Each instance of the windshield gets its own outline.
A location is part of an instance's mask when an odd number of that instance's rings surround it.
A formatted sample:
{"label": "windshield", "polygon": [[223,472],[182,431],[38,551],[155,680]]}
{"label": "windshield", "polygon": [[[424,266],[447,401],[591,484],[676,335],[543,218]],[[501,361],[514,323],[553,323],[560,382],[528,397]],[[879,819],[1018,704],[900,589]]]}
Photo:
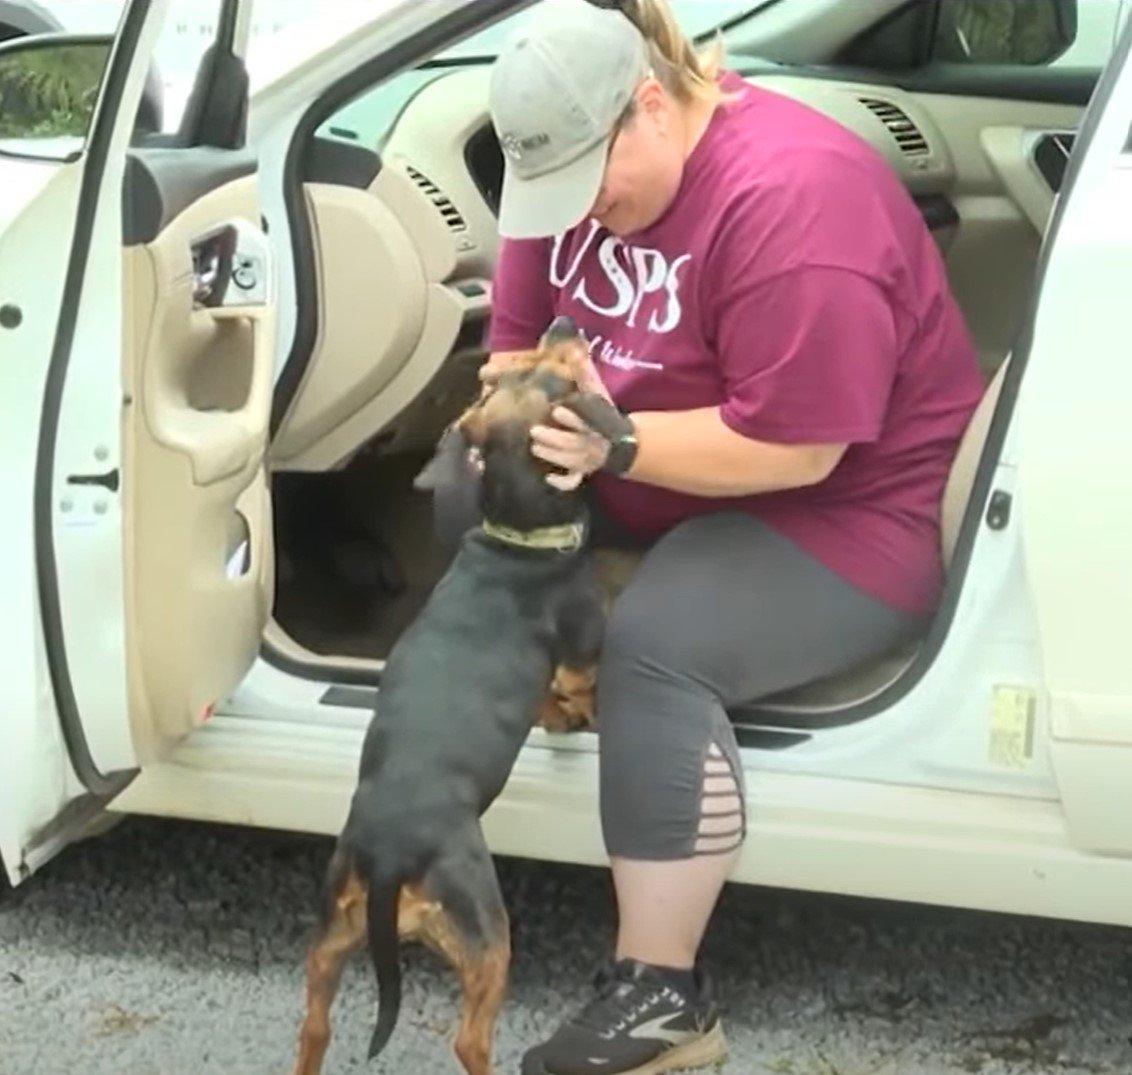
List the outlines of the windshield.
{"label": "windshield", "polygon": [[[324,122],[318,132],[321,137],[370,146],[382,150],[401,111],[412,97],[430,83],[450,74],[452,62],[491,62],[496,57],[504,42],[538,8],[536,4],[470,37],[417,68],[408,70],[381,84],[364,91]],[[774,0],[669,0],[674,12],[687,36],[696,37],[709,33],[722,25],[756,12]]]}
{"label": "windshield", "polygon": [[[768,0],[669,0],[670,5],[685,34],[694,38],[711,32],[723,24],[750,14],[762,7]],[[532,8],[505,19],[439,55],[438,59],[493,58],[497,56],[506,38],[526,21],[537,7]]]}

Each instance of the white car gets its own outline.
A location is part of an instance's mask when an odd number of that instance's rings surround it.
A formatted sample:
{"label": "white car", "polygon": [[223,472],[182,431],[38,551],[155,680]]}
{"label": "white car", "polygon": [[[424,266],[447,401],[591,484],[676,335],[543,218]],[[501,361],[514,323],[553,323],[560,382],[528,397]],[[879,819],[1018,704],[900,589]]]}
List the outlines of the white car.
{"label": "white car", "polygon": [[[437,578],[427,511],[409,480],[474,386],[491,299],[501,158],[486,106],[491,47],[529,1],[391,0],[259,84],[245,118],[244,76],[250,0],[228,0],[200,47],[216,44],[174,121],[141,107],[166,8],[162,0],[127,0],[114,44],[96,36],[22,38],[0,47],[0,84],[67,47],[109,59],[100,91],[70,113],[0,113],[0,590],[5,614],[0,632],[0,855],[12,883],[20,883],[110,810],[336,834],[353,788],[361,736],[380,693],[381,658]],[[1132,925],[1132,434],[1121,434],[1132,388],[1132,25],[1069,68],[1055,62],[1071,47],[1073,0],[1032,0],[1056,18],[1043,56],[1007,37],[997,64],[964,28],[961,59],[931,0],[780,0],[716,5],[735,67],[757,84],[809,101],[873,142],[903,178],[938,240],[985,366],[987,395],[961,446],[943,506],[946,597],[922,640],[885,660],[734,713],[749,790],[750,836],[735,881]],[[531,736],[485,826],[496,853],[595,864],[605,861],[597,815],[596,738]],[[75,53],[54,69],[73,84],[85,76]],[[685,4],[689,21],[713,5]]]}

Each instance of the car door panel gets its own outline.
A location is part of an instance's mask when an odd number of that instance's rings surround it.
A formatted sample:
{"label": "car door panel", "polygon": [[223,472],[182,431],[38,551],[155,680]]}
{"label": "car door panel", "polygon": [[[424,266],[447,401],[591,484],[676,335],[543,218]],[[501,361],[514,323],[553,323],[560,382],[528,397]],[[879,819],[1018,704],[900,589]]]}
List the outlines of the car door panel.
{"label": "car door panel", "polygon": [[134,732],[143,762],[204,720],[213,704],[236,686],[254,661],[270,610],[273,584],[270,505],[264,458],[270,411],[276,331],[271,254],[262,228],[254,160],[246,154],[180,153],[188,166],[180,172],[140,158],[129,171],[150,202],[135,218],[132,236],[153,236],[127,245],[125,252],[124,467],[132,479],[124,491],[131,712],[145,716]]}
{"label": "car door panel", "polygon": [[[1048,127],[1038,130],[1016,126],[986,127],[981,134],[982,147],[998,178],[1012,199],[1039,232],[1043,233],[1050,219],[1060,184],[1059,177],[1073,145],[1073,129],[1057,130]],[[1061,155],[1061,169],[1046,170],[1041,160],[1041,153],[1048,145],[1052,152]]]}
{"label": "car door panel", "polygon": [[[1132,668],[1127,659],[1126,611],[1132,601],[1132,578],[1127,569],[1127,552],[1132,536],[1123,430],[1131,379],[1128,361],[1127,304],[1132,288],[1132,213],[1132,27],[1126,26],[1078,135],[1046,257],[1019,427],[1019,514],[1028,584],[1038,623],[1051,736],[1051,754],[1067,824],[1074,846],[1104,855],[1132,855],[1132,822],[1127,807],[1132,779]],[[1063,417],[1073,419],[1069,434],[1051,438],[1050,428]]]}
{"label": "car door panel", "polygon": [[1032,288],[1038,254],[1056,195],[1043,181],[1031,158],[1035,137],[1046,131],[1073,131],[1079,122],[1083,110],[1075,104],[1043,103],[1006,98],[969,97],[950,94],[913,93],[909,95],[947,142],[954,166],[954,182],[948,194],[961,222],[947,251],[948,279],[968,321],[985,372],[990,375],[1012,349]]}
{"label": "car door panel", "polygon": [[125,180],[127,195],[123,200],[124,243],[129,246],[153,242],[172,221],[201,198],[222,187],[255,174],[257,167],[256,156],[249,150],[229,150],[200,146],[191,150],[151,148],[132,152],[127,159]]}
{"label": "car door panel", "polygon": [[[84,142],[59,145],[51,124],[62,122],[48,102],[23,141],[45,137],[43,154],[0,157],[6,200],[0,215],[0,294],[19,316],[6,318],[4,397],[11,405],[0,476],[6,503],[33,512],[27,526],[8,528],[12,539],[4,557],[11,628],[27,641],[19,647],[2,647],[9,705],[0,750],[0,849],[9,878],[17,883],[47,861],[127,786],[139,769],[138,734],[151,715],[136,702],[128,678],[140,674],[128,642],[139,635],[127,602],[137,588],[124,552],[130,528],[123,506],[136,487],[123,450],[139,389],[121,383],[123,343],[132,334],[125,322],[123,220],[134,203],[125,182],[126,164],[166,7],[161,0],[126,0],[116,36],[85,35],[80,42],[85,49],[105,48],[107,60]],[[49,39],[9,45],[10,50],[72,48],[78,39]],[[163,577],[176,579],[184,567],[169,554]],[[227,0],[229,13],[248,0]],[[176,634],[167,621],[160,630]]]}

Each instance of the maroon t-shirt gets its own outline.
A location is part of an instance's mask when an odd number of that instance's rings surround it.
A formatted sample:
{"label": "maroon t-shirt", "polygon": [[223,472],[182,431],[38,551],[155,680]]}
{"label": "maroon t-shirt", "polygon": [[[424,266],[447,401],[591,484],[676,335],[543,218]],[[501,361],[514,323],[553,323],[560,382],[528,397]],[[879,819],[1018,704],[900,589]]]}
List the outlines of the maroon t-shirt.
{"label": "maroon t-shirt", "polygon": [[593,479],[602,508],[642,538],[654,538],[688,517],[721,510],[748,510],[852,584],[886,604],[912,612],[929,611],[938,598],[942,577],[939,527],[943,489],[957,443],[984,389],[973,346],[948,285],[941,257],[912,200],[884,159],[871,146],[834,121],[795,101],[728,76],[724,85],[742,98],[721,106],[689,160],[676,202],[656,225],[623,241],[589,220],[557,239],[502,242],[494,289],[490,346],[493,351],[530,349],[556,315],[572,315],[588,337],[597,369],[616,403],[627,412],[719,407],[724,423],[743,436],[778,443],[846,443],[851,445],[830,478],[814,487],[740,498],[704,498],[602,474]]}

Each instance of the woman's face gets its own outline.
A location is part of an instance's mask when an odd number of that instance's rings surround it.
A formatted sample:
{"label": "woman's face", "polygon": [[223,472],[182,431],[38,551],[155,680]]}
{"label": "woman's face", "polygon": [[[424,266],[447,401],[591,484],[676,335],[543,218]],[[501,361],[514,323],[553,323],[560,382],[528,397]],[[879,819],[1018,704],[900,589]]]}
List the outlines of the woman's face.
{"label": "woman's face", "polygon": [[638,89],[631,112],[619,125],[611,145],[602,187],[590,214],[613,234],[623,237],[642,231],[657,222],[669,208],[677,196],[683,175],[684,159],[683,118],[677,105],[654,79],[649,79]]}

